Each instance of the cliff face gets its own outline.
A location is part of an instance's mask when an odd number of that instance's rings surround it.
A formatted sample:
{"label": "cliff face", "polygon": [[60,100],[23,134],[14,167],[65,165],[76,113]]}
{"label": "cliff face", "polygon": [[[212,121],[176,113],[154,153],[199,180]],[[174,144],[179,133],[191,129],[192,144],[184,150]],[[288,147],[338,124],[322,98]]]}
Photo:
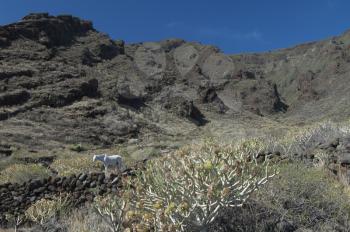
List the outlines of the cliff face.
{"label": "cliff face", "polygon": [[350,69],[349,65],[350,59],[350,33],[347,32],[338,37],[334,37],[323,41],[305,44],[291,48],[268,53],[231,56],[235,63],[243,69],[250,69],[264,73],[267,79],[276,84],[281,96],[290,107],[287,114],[282,117],[293,118],[296,120],[311,120],[328,118],[337,119],[345,118],[349,116],[349,100],[350,98],[348,85]]}
{"label": "cliff face", "polygon": [[123,41],[113,41],[107,35],[97,32],[91,23],[71,16],[51,16],[47,14],[31,14],[16,23],[0,27],[0,138],[4,146],[10,145],[42,148],[58,147],[65,144],[85,143],[94,146],[105,146],[126,141],[131,138],[142,138],[152,135],[163,136],[181,136],[181,132],[205,128],[213,122],[219,122],[224,118],[229,122],[236,123],[243,119],[252,118],[256,120],[273,119],[291,121],[319,120],[324,118],[343,119],[350,116],[349,66],[350,58],[350,34],[346,33],[340,37],[265,54],[225,55],[215,47],[174,39],[157,42],[149,42],[125,45]]}

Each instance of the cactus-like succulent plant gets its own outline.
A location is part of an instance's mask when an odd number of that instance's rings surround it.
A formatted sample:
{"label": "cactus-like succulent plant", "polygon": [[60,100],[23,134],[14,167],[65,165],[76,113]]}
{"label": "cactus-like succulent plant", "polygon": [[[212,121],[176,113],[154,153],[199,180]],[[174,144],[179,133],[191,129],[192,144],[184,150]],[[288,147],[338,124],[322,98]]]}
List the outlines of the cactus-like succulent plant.
{"label": "cactus-like succulent plant", "polygon": [[183,148],[171,155],[149,161],[146,169],[139,172],[136,178],[130,180],[129,187],[124,190],[127,191],[129,207],[142,215],[134,221],[134,225],[140,225],[153,231],[206,231],[210,223],[218,217],[220,211],[227,207],[240,207],[257,188],[275,175],[275,169],[269,165],[268,160],[259,164],[255,158],[259,148],[259,142],[254,141],[236,146],[231,145],[219,146],[211,141],[200,145],[194,145]]}

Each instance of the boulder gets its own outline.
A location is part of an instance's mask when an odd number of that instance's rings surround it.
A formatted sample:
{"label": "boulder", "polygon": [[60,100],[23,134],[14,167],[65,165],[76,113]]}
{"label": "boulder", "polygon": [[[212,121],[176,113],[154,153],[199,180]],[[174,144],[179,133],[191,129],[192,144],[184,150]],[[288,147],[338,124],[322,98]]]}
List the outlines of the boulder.
{"label": "boulder", "polygon": [[85,173],[81,173],[83,174],[80,174],[78,179],[80,179],[78,180],[82,182],[83,181],[87,178],[87,174]]}
{"label": "boulder", "polygon": [[94,181],[90,183],[89,187],[92,188],[96,188],[97,185],[95,181]]}

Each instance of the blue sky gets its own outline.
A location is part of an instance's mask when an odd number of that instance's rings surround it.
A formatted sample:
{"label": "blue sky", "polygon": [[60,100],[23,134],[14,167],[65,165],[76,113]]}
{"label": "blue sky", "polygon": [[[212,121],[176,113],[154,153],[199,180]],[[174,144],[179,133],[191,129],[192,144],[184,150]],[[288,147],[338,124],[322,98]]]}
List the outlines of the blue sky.
{"label": "blue sky", "polygon": [[114,39],[122,39],[129,43],[145,41],[157,41],[168,38],[182,38],[189,41],[198,41],[204,44],[212,44],[217,46],[226,53],[259,52],[294,46],[300,43],[322,39],[341,34],[350,28],[350,1],[346,0],[226,0],[218,1],[200,0],[178,0],[174,1],[160,0],[55,0],[10,0],[1,2],[0,13],[0,25],[16,21],[31,12],[48,12],[53,15],[62,14],[71,14],[86,19],[92,20],[96,29],[109,34]]}

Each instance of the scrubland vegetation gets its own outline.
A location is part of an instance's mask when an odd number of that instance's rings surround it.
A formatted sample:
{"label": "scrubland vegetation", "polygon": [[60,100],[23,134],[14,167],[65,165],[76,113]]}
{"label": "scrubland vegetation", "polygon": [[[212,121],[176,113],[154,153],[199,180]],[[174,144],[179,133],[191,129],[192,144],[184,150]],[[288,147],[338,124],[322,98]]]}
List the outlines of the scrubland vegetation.
{"label": "scrubland vegetation", "polygon": [[20,183],[31,179],[48,177],[51,173],[50,172],[47,168],[37,164],[12,164],[1,171],[0,179],[0,183],[14,182],[18,182]]}
{"label": "scrubland vegetation", "polygon": [[87,172],[100,171],[101,169],[101,164],[96,162],[92,162],[92,157],[90,156],[74,155],[76,156],[62,158],[56,160],[52,163],[51,167],[58,172],[58,175],[62,176],[66,176],[83,172]]}
{"label": "scrubland vegetation", "polygon": [[[294,155],[302,153],[335,137],[343,137],[350,134],[347,124],[341,125],[322,123],[317,126],[291,131],[281,138],[260,138],[244,140],[227,144],[212,138],[206,139],[202,142],[189,144],[173,152],[148,161],[145,170],[139,170],[134,177],[126,177],[122,179],[123,191],[96,198],[94,202],[74,210],[69,202],[69,196],[59,196],[55,198],[38,201],[29,208],[21,220],[34,222],[38,230],[46,231],[49,227],[60,228],[64,231],[214,231],[297,231],[350,231],[350,188],[326,168],[328,156],[325,151],[314,151],[315,157],[311,162]],[[49,166],[63,176],[75,173],[102,170],[99,165],[91,161],[91,157],[83,154],[77,154],[73,156],[64,156],[56,160]],[[1,182],[11,181],[20,182],[30,178],[45,177],[49,175],[48,169],[37,164],[11,164],[0,173]],[[262,159],[261,154],[265,154]]]}

